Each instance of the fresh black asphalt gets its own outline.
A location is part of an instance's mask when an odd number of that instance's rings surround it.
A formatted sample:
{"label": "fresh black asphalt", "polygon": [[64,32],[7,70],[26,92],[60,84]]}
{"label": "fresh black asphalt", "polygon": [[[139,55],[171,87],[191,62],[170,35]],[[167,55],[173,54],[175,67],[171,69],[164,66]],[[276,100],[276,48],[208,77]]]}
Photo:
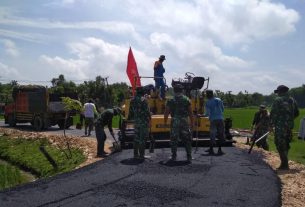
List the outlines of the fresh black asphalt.
{"label": "fresh black asphalt", "polygon": [[169,148],[156,149],[152,154],[147,153],[148,158],[143,162],[132,159],[133,151],[129,150],[113,154],[105,159],[80,169],[50,178],[39,180],[35,182],[0,192],[0,206],[7,207],[32,206],[69,206],[73,207],[94,206],[157,206],[240,206],[244,207],[259,206],[270,207],[281,206],[280,187],[280,182],[274,171],[258,157],[234,147],[224,147],[225,156],[207,156],[204,148],[198,148],[197,152],[193,149],[193,159],[192,164],[185,162],[185,148],[179,148],[177,162],[169,162],[170,152]]}

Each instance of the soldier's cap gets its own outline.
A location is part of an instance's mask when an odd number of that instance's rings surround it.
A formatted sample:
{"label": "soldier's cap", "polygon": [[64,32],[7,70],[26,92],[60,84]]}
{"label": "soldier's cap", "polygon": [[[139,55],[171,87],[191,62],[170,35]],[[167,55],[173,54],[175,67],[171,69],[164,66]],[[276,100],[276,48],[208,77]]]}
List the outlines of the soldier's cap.
{"label": "soldier's cap", "polygon": [[165,55],[160,55],[159,59],[162,60],[166,60]]}
{"label": "soldier's cap", "polygon": [[288,92],[289,88],[287,86],[283,85],[279,85],[275,91],[274,89],[274,93],[279,93],[280,92],[285,93],[283,92]]}
{"label": "soldier's cap", "polygon": [[206,94],[208,95],[212,95],[213,97],[213,90],[206,90]]}
{"label": "soldier's cap", "polygon": [[113,109],[115,114],[117,115],[122,114],[122,112],[121,108],[117,107],[116,107]]}
{"label": "soldier's cap", "polygon": [[263,104],[261,104],[260,107],[260,109],[265,109],[267,107]]}

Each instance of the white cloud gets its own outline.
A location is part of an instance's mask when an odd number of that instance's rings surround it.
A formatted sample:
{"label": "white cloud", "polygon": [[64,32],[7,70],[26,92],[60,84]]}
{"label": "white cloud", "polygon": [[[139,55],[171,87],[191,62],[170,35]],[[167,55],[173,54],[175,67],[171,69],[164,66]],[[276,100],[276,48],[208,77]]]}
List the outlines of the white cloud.
{"label": "white cloud", "polygon": [[78,79],[76,80],[83,79],[87,79],[89,74],[88,65],[87,61],[70,59],[67,60],[60,57],[56,57],[52,58],[45,55],[40,56],[40,62],[45,63],[47,68],[54,71],[56,75],[57,74],[65,74],[68,78],[73,79]]}
{"label": "white cloud", "polygon": [[8,79],[13,80],[20,79],[21,75],[19,74],[18,70],[5,64],[1,62],[0,63],[1,79]]}
{"label": "white cloud", "polygon": [[18,32],[8,30],[0,29],[0,36],[1,36],[9,38],[19,39],[21,40],[33,42],[38,43],[42,43],[49,39],[49,37],[48,36],[36,33],[32,33]]}
{"label": "white cloud", "polygon": [[[124,81],[128,82],[125,72],[129,46],[131,45],[137,62],[140,75],[151,76],[153,64],[160,54],[165,54],[168,59],[164,62],[168,84],[174,78],[183,78],[185,72],[189,71],[202,76],[211,77],[211,84],[235,91],[247,86],[249,91],[256,89],[258,85],[267,89],[283,80],[279,74],[257,69],[267,67],[256,61],[255,46],[256,42],[267,38],[283,36],[294,32],[300,16],[295,10],[289,9],[282,4],[267,0],[232,0],[228,1],[218,0],[209,1],[205,0],[182,1],[172,0],[151,0],[143,1],[125,0],[102,1],[94,0],[56,0],[43,6],[39,5],[41,9],[49,9],[45,16],[43,12],[33,18],[28,14],[24,16],[17,16],[26,12],[11,12],[5,9],[5,14],[0,14],[0,36],[10,39],[15,39],[41,43],[38,50],[34,46],[27,50],[44,51],[39,60],[46,65],[46,69],[57,75],[63,73],[67,79],[91,79],[98,75],[105,76],[110,76],[110,82]],[[50,39],[57,44],[51,45],[47,43]],[[12,44],[8,44],[6,48],[14,48]],[[15,50],[8,50],[13,55]],[[50,46],[50,54],[48,48],[44,46]],[[79,12],[81,7],[82,11],[81,16]],[[62,50],[67,47],[68,51]],[[101,10],[97,13],[91,12]]]}
{"label": "white cloud", "polygon": [[20,54],[18,49],[13,41],[6,39],[5,40],[4,38],[3,43],[5,47],[5,52],[9,55],[14,57],[18,57],[19,55]]}
{"label": "white cloud", "polygon": [[207,0],[196,0],[192,2],[169,0],[171,1],[148,1],[138,2],[130,1],[129,8],[130,14],[138,18],[141,23],[145,23],[148,27],[152,27],[160,31],[170,31],[177,34],[190,33],[205,37],[214,37],[218,38],[227,44],[250,42],[259,39],[263,39],[275,36],[285,35],[295,31],[295,25],[300,19],[299,14],[294,10],[288,9],[282,4],[269,1],[251,0],[226,1],[220,0],[209,1]]}

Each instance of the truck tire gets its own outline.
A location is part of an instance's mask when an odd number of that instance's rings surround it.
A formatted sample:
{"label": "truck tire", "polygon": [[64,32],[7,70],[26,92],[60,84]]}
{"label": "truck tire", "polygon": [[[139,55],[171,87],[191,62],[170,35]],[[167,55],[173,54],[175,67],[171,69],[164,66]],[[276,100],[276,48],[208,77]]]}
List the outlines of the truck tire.
{"label": "truck tire", "polygon": [[[66,122],[66,126],[65,129],[67,129],[71,126],[73,125],[73,121],[72,117],[69,117]],[[64,129],[64,126],[65,120],[59,120],[58,123],[58,125],[60,129]]]}
{"label": "truck tire", "polygon": [[13,114],[9,114],[11,115],[8,115],[8,123],[10,127],[15,127],[16,125],[16,121]]}
{"label": "truck tire", "polygon": [[66,121],[62,120],[58,120],[58,122],[57,123],[60,129],[64,129],[64,122]]}
{"label": "truck tire", "polygon": [[36,131],[41,131],[43,128],[43,121],[41,117],[40,116],[36,116],[34,117],[33,126]]}

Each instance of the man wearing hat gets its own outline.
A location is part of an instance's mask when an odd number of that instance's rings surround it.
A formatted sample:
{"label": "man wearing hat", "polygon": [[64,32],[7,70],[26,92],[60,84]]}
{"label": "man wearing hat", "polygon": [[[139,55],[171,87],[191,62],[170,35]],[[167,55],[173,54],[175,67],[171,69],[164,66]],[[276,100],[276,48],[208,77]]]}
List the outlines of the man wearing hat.
{"label": "man wearing hat", "polygon": [[252,124],[251,128],[251,132],[254,128],[255,130],[255,128],[258,124],[259,123],[262,112],[262,111],[266,109],[266,106],[262,104],[259,106],[259,110],[255,113]]}
{"label": "man wearing hat", "polygon": [[[192,137],[191,128],[193,125],[193,118],[191,106],[191,103],[188,97],[182,94],[183,90],[183,86],[180,84],[173,85],[175,96],[171,99],[167,101],[164,116],[164,124],[166,125],[169,114],[171,114],[171,128],[170,132],[171,148],[172,155],[171,160],[175,161],[177,157],[177,153],[178,141],[182,141],[185,146],[187,157],[187,161],[190,162],[192,161],[192,157],[191,153],[192,149]],[[188,119],[188,118],[190,119],[190,124]]]}
{"label": "man wearing hat", "polygon": [[280,85],[274,91],[278,96],[274,101],[272,105],[271,112],[270,111],[271,124],[274,128],[274,141],[278,152],[280,157],[281,163],[278,169],[283,170],[289,170],[288,159],[288,153],[290,146],[289,144],[292,138],[292,130],[294,126],[294,119],[299,115],[299,111],[296,102],[293,98],[288,95],[289,88],[284,85]]}
{"label": "man wearing hat", "polygon": [[160,94],[160,98],[165,99],[165,89],[164,76],[165,70],[163,66],[163,61],[166,60],[164,55],[160,55],[159,60],[155,61],[154,68],[154,74],[155,86],[158,91],[159,89]]}
{"label": "man wearing hat", "polygon": [[133,144],[134,150],[134,158],[139,159],[137,158],[144,160],[145,150],[146,139],[149,135],[149,131],[151,118],[150,110],[147,102],[145,98],[144,97],[145,92],[143,88],[144,87],[137,87],[136,92],[136,96],[131,100],[129,110],[129,114],[128,119],[130,120],[134,120],[135,126],[135,136]]}
{"label": "man wearing hat", "polygon": [[210,123],[210,148],[208,151],[210,155],[214,155],[214,151],[213,148],[216,144],[216,136],[218,139],[218,144],[217,142],[218,148],[218,154],[220,155],[224,154],[221,148],[225,140],[224,139],[224,118],[223,116],[224,108],[222,100],[220,98],[214,97],[213,90],[206,90],[206,95],[208,100],[205,105],[205,114],[208,115]]}
{"label": "man wearing hat", "polygon": [[105,110],[100,114],[95,122],[95,130],[97,141],[97,157],[103,157],[107,156],[107,154],[104,150],[104,146],[106,138],[107,138],[104,129],[104,128],[107,124],[109,131],[113,138],[114,137],[114,133],[112,127],[112,120],[114,116],[122,114],[120,108],[116,107],[112,109],[107,109]]}
{"label": "man wearing hat", "polygon": [[[259,116],[255,125],[255,130],[253,135],[253,139],[255,140],[259,138],[268,132],[270,128],[270,118],[269,113],[265,106],[261,104],[259,112]],[[257,146],[262,148],[267,151],[269,150],[269,146],[267,142],[268,135],[267,134],[264,138],[257,142]]]}

